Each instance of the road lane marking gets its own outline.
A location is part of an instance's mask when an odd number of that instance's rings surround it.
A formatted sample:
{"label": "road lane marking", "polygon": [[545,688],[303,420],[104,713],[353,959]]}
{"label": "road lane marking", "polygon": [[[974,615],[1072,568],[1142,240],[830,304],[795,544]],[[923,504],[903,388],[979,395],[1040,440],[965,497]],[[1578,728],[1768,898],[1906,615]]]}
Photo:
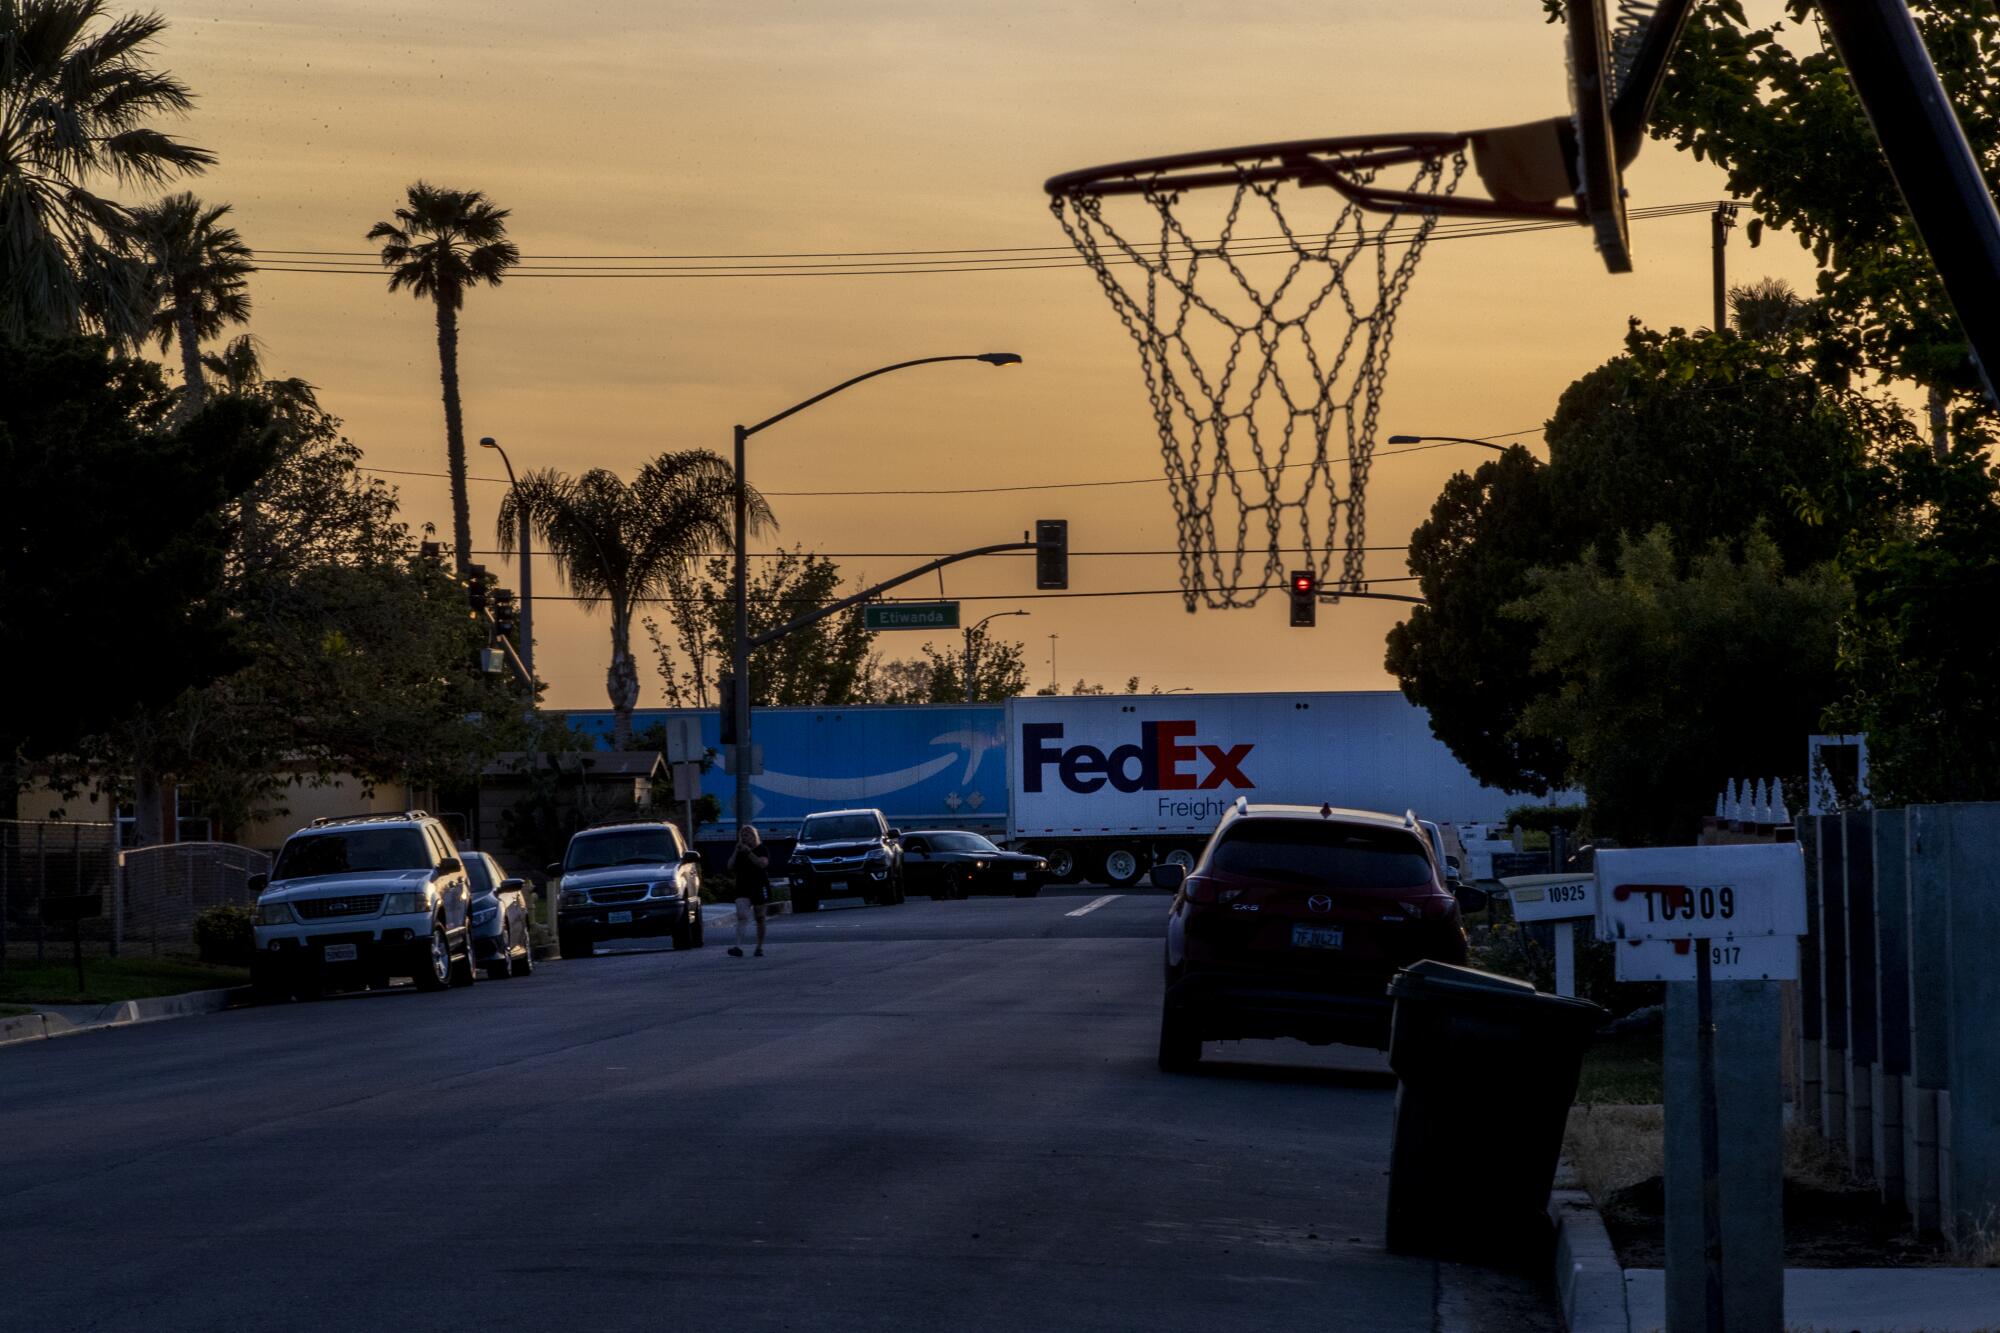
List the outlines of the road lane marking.
{"label": "road lane marking", "polygon": [[1115,893],[1102,896],[1080,908],[1066,913],[1066,917],[1080,917],[1088,914],[1125,895]]}

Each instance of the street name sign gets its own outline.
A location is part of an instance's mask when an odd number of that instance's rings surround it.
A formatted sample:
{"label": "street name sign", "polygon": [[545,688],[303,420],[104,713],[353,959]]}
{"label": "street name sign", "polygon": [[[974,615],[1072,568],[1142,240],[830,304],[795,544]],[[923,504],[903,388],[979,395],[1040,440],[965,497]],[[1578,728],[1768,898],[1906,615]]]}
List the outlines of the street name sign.
{"label": "street name sign", "polygon": [[1505,877],[1499,881],[1507,890],[1516,921],[1533,922],[1596,917],[1597,912],[1596,882],[1592,875],[1571,873],[1516,876]]}
{"label": "street name sign", "polygon": [[1802,936],[1807,932],[1803,852],[1796,842],[1685,847],[1599,850],[1595,859],[1599,938],[1614,940],[1740,939],[1745,937]]}
{"label": "street name sign", "polygon": [[958,629],[960,622],[960,605],[956,600],[930,603],[869,604],[864,607],[864,625],[870,631],[895,630]]}
{"label": "street name sign", "polygon": [[1697,981],[1697,949],[1709,951],[1712,981],[1798,980],[1799,973],[1799,940],[1788,936],[1746,936],[1728,939],[1694,940],[1625,940],[1614,943],[1615,980],[1622,982]]}

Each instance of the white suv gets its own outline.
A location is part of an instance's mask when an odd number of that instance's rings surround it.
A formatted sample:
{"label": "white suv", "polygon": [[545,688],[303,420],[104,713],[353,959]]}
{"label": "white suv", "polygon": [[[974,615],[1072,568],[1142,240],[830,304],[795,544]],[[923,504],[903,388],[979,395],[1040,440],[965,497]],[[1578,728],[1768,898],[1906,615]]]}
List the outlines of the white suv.
{"label": "white suv", "polygon": [[258,890],[252,982],[262,996],[311,998],[329,987],[385,986],[394,976],[412,976],[422,990],[472,984],[476,979],[469,930],[470,882],[452,840],[438,820],[415,809],[401,814],[318,820],[288,838],[266,883],[250,881]]}

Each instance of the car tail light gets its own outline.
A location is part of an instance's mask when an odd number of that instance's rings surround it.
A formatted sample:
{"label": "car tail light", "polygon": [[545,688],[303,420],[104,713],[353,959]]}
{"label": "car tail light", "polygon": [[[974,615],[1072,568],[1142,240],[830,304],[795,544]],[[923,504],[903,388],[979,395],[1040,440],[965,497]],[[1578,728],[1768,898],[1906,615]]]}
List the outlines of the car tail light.
{"label": "car tail light", "polygon": [[1212,881],[1202,876],[1188,877],[1183,883],[1182,890],[1189,902],[1212,903],[1218,900],[1217,885]]}

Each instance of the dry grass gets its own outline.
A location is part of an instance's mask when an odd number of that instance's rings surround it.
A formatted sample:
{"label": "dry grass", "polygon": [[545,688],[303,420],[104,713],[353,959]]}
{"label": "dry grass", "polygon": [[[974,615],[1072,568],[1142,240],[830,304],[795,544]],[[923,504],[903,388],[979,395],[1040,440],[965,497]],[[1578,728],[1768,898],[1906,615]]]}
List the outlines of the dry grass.
{"label": "dry grass", "polygon": [[1986,1223],[1972,1228],[1968,1234],[1959,1238],[1953,1246],[1954,1256],[1966,1267],[2000,1268],[2000,1218],[1989,1212]]}
{"label": "dry grass", "polygon": [[1600,1203],[1614,1191],[1663,1174],[1664,1115],[1662,1106],[1601,1104],[1571,1107],[1565,1134],[1565,1151],[1583,1184]]}
{"label": "dry grass", "polygon": [[1866,1182],[1854,1172],[1843,1147],[1823,1137],[1801,1116],[1786,1122],[1783,1132],[1784,1168],[1786,1179],[1819,1190],[1842,1191]]}

